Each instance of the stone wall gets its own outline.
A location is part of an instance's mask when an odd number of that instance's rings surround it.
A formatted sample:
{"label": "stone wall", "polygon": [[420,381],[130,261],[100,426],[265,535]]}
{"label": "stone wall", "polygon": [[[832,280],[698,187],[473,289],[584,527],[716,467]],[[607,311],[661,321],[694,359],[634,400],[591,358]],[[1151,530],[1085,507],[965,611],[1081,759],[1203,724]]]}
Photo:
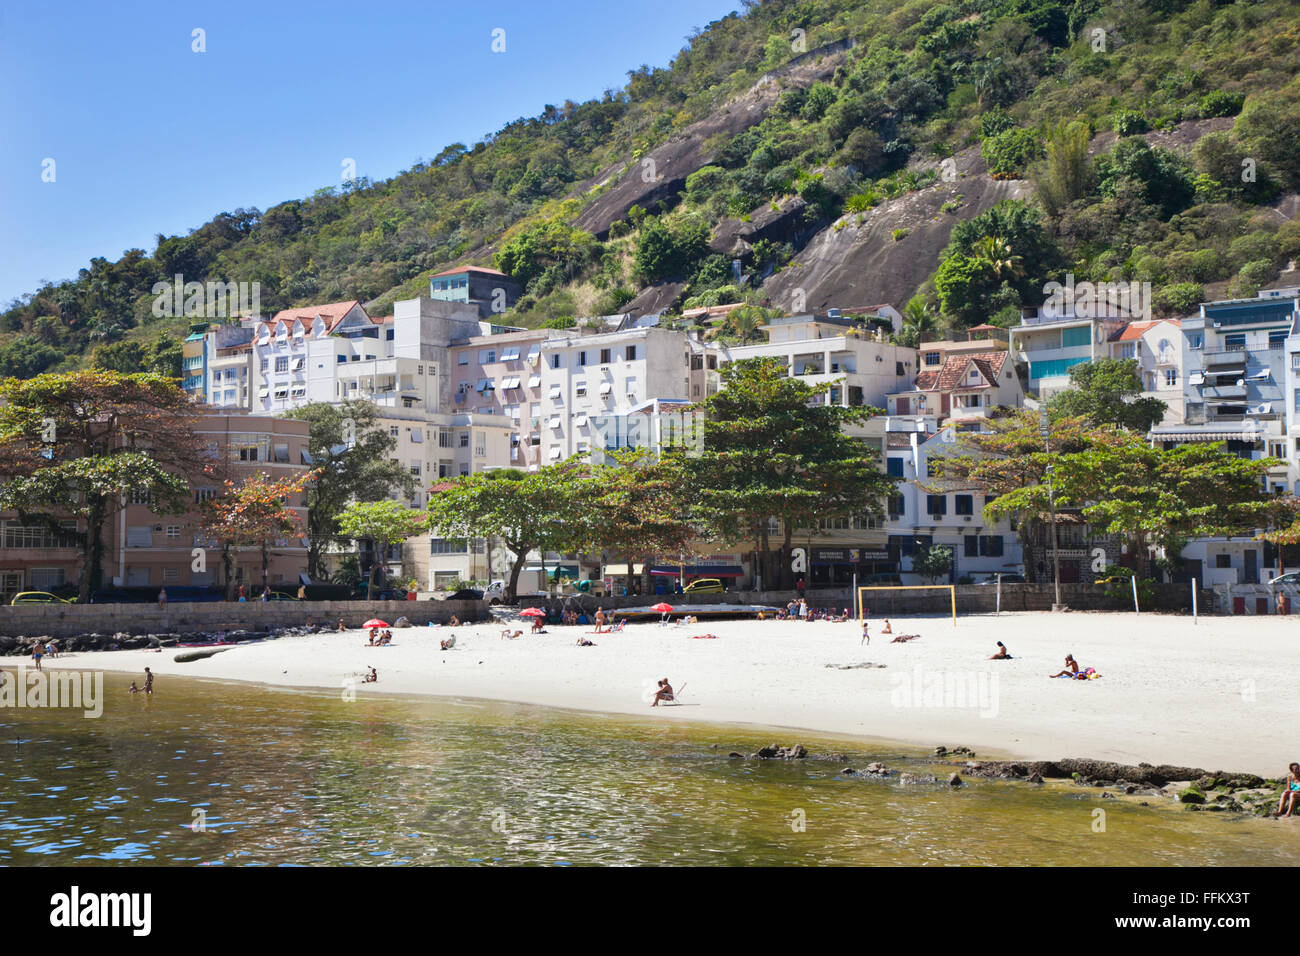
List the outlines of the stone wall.
{"label": "stone wall", "polygon": [[424,601],[286,601],[231,603],[222,602],[174,603],[163,609],[154,604],[27,605],[0,606],[0,636],[35,636],[68,637],[91,633],[165,634],[243,630],[262,631],[315,624],[336,624],[341,617],[349,627],[357,627],[374,616],[391,623],[404,615],[414,624],[446,623],[454,614],[462,621],[488,620],[487,604],[481,601]]}

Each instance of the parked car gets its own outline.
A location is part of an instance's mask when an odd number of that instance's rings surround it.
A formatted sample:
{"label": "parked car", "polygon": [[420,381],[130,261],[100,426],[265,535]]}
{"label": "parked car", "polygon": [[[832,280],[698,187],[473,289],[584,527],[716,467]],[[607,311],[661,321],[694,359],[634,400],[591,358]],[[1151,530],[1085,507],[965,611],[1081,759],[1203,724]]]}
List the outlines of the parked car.
{"label": "parked car", "polygon": [[149,603],[149,599],[142,594],[114,589],[101,589],[92,593],[89,603]]}
{"label": "parked car", "polygon": [[1300,571],[1292,571],[1273,578],[1269,582],[1270,585],[1277,585],[1281,584],[1294,585],[1300,585]]}
{"label": "parked car", "polygon": [[504,580],[493,580],[483,592],[483,596],[488,600],[490,604],[500,604],[505,596],[506,589]]}
{"label": "parked car", "polygon": [[449,601],[475,601],[483,599],[484,592],[476,589],[468,588],[463,588],[447,596],[444,600]]}
{"label": "parked car", "polygon": [[11,601],[11,605],[36,604],[70,604],[75,603],[75,599],[63,599],[51,593],[42,591],[19,592]]}
{"label": "parked car", "polygon": [[392,587],[377,588],[372,599],[367,593],[367,588],[363,585],[354,591],[350,599],[358,601],[369,600],[393,601],[406,599],[406,592]]}
{"label": "parked car", "polygon": [[277,591],[272,591],[269,596],[269,600],[274,601],[297,601],[298,599],[295,595],[287,592]]}
{"label": "parked car", "polygon": [[[1020,574],[1002,574],[1000,580],[1004,583],[1025,583],[1024,577]],[[998,581],[998,576],[994,575],[980,582],[979,585],[984,586],[995,586]]]}
{"label": "parked car", "polygon": [[716,578],[699,578],[687,584],[683,589],[683,594],[721,593],[725,591],[725,587],[720,579]]}

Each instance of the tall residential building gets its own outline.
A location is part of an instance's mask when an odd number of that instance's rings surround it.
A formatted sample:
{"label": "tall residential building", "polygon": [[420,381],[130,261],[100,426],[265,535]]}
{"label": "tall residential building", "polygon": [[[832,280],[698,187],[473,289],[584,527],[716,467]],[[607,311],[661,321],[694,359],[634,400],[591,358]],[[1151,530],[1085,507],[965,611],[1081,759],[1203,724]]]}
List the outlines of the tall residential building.
{"label": "tall residential building", "polygon": [[1161,424],[1175,425],[1184,421],[1186,414],[1187,369],[1190,359],[1190,350],[1179,319],[1162,319],[1130,322],[1112,334],[1109,344],[1109,357],[1118,360],[1134,360],[1137,364],[1137,373],[1143,389],[1139,397],[1154,398],[1165,402],[1167,409]]}
{"label": "tall residential building", "polygon": [[1045,307],[1022,308],[1020,324],[1009,329],[1009,349],[1015,361],[1027,367],[1028,391],[1045,401],[1069,386],[1069,371],[1074,365],[1108,357],[1110,340],[1130,319],[1120,308],[1101,305],[1096,314],[1081,315],[1071,307],[1062,310]]}

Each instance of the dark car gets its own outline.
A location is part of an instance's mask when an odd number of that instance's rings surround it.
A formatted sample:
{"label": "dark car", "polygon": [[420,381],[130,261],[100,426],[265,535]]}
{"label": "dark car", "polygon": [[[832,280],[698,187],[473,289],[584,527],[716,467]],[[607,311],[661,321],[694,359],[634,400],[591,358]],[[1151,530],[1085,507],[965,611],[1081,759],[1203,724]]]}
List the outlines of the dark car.
{"label": "dark car", "polygon": [[364,586],[359,588],[353,593],[351,600],[363,601],[367,600],[390,601],[406,599],[406,592],[390,587],[379,588],[375,590],[373,597],[367,594],[367,590]]}
{"label": "dark car", "polygon": [[483,596],[483,592],[477,589],[465,588],[453,593],[444,599],[447,601],[475,601],[482,600]]}
{"label": "dark car", "polygon": [[142,594],[110,589],[103,589],[94,592],[90,599],[90,603],[149,603],[149,598]]}

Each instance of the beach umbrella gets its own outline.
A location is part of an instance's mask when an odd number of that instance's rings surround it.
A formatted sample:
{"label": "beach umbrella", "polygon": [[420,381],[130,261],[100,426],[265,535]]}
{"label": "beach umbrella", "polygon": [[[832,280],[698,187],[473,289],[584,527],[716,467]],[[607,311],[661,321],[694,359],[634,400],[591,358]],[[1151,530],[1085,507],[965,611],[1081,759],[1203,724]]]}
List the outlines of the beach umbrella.
{"label": "beach umbrella", "polygon": [[367,621],[362,626],[363,628],[382,627],[386,628],[390,626],[388,623],[376,618]]}
{"label": "beach umbrella", "polygon": [[673,611],[673,606],[664,602],[660,602],[650,607],[650,610],[662,613],[668,613]]}
{"label": "beach umbrella", "polygon": [[529,617],[546,617],[546,612],[539,608],[535,607],[530,607],[520,612],[520,616]]}

